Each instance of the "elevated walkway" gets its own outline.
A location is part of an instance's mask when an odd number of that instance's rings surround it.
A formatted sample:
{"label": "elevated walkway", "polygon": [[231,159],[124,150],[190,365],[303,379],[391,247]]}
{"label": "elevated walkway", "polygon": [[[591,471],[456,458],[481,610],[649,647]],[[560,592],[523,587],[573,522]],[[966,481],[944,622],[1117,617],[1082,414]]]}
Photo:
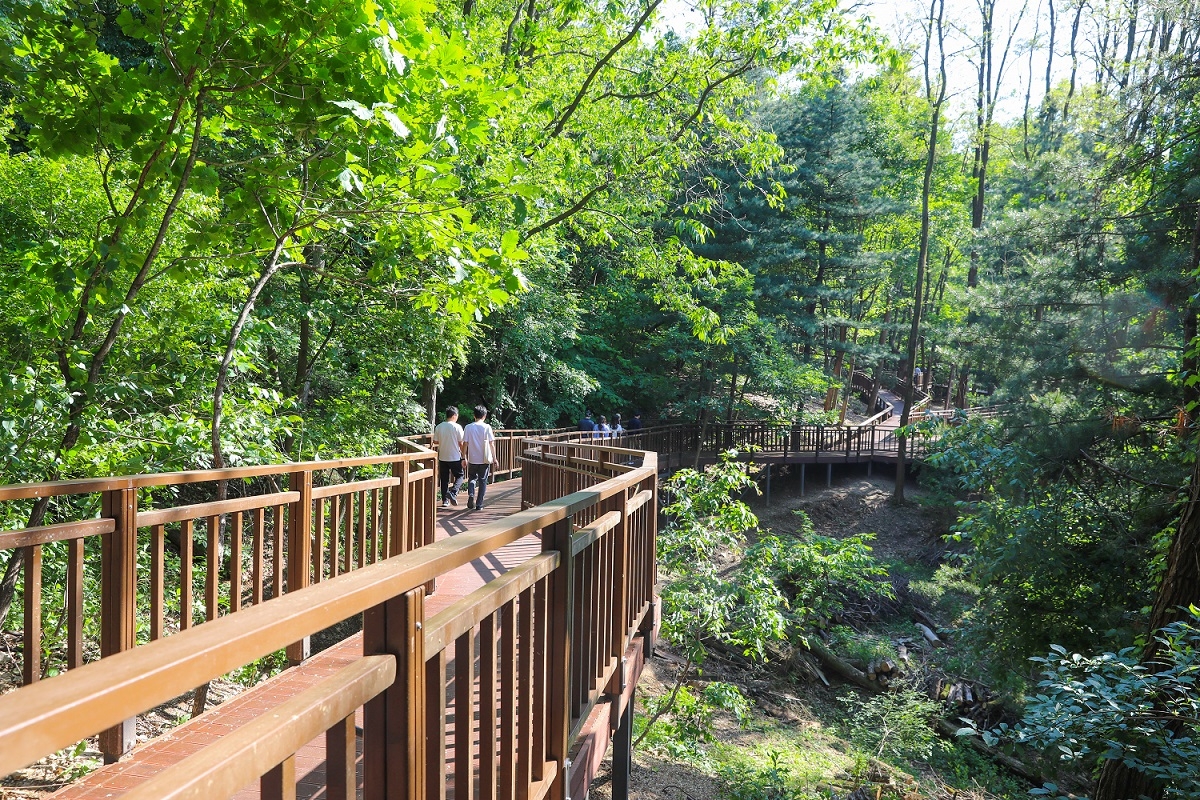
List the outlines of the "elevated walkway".
{"label": "elevated walkway", "polygon": [[[101,494],[101,515],[0,534],[0,545],[25,548],[31,614],[37,615],[42,549],[99,535],[103,551],[101,658],[84,664],[83,629],[70,614],[65,674],[42,680],[40,624],[25,627],[26,686],[0,698],[0,775],[99,732],[108,765],[57,793],[61,798],[388,798],[478,800],[583,799],[611,740],[626,754],[614,757],[614,789],[627,792],[633,693],[656,627],[655,558],[657,466],[654,454],[607,447],[521,440],[521,478],[489,486],[486,510],[439,509],[434,501],[434,454],[417,446],[399,456],[0,488],[0,502],[55,495],[67,509],[76,497]],[[134,748],[135,715],[286,645],[294,667],[157,739]],[[364,631],[310,657],[307,636],[362,612]],[[221,481],[241,488],[233,498],[192,502],[182,488]],[[153,556],[149,583],[137,580],[137,550],[145,543]],[[139,607],[151,611],[150,642],[134,635]],[[83,551],[70,547],[68,572],[81,574]],[[163,542],[177,533],[180,559],[165,558]]]}

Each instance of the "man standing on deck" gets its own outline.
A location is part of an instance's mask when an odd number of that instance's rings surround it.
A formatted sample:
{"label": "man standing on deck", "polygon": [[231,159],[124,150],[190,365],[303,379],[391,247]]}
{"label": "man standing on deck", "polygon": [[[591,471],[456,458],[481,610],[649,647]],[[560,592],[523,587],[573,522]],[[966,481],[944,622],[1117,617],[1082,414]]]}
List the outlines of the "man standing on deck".
{"label": "man standing on deck", "polygon": [[484,498],[488,479],[491,469],[497,467],[494,445],[495,437],[491,426],[486,423],[487,409],[481,404],[473,409],[474,422],[464,428],[464,440],[468,464],[468,509],[482,510],[484,506]]}
{"label": "man standing on deck", "polygon": [[451,406],[446,409],[446,419],[436,427],[433,436],[438,452],[440,487],[443,507],[457,506],[457,494],[463,482],[466,463],[466,448],[464,440],[464,429],[456,422],[459,414],[457,407]]}
{"label": "man standing on deck", "polygon": [[590,409],[586,410],[583,418],[579,421],[578,430],[582,432],[593,432],[596,426],[593,420],[593,413]]}
{"label": "man standing on deck", "polygon": [[628,422],[625,429],[629,432],[639,431],[643,429],[642,413],[640,410],[636,410],[632,418]]}

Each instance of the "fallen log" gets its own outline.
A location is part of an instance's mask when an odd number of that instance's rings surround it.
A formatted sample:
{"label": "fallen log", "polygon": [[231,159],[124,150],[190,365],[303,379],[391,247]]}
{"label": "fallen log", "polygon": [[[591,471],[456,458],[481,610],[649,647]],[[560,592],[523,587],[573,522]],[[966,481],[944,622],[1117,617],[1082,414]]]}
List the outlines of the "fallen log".
{"label": "fallen log", "polygon": [[843,660],[826,647],[817,636],[812,636],[807,639],[808,648],[823,666],[843,679],[872,692],[877,692],[881,689],[876,683],[870,680],[866,674]]}
{"label": "fallen log", "polygon": [[922,635],[930,644],[936,646],[944,644],[942,641],[932,629],[923,623],[914,623]]}

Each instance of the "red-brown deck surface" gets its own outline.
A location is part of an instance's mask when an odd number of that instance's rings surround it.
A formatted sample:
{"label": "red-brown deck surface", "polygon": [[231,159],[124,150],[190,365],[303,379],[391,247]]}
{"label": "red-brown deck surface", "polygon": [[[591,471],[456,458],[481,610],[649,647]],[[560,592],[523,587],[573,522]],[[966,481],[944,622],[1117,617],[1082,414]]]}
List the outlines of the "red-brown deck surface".
{"label": "red-brown deck surface", "polygon": [[[118,797],[163,769],[174,764],[296,694],[315,685],[362,656],[361,634],[356,635],[211,710],[161,737],[141,745],[122,761],[99,769],[51,796],[71,800],[93,800]],[[540,537],[532,535],[438,578],[437,592],[426,601],[426,617],[430,617],[501,574],[541,551]],[[438,508],[438,539],[453,536],[521,510],[521,481],[517,479],[488,486],[483,511],[468,511],[465,507],[465,492],[460,493],[460,507]],[[323,800],[325,739],[322,734],[296,753],[297,796],[302,800]],[[257,782],[234,796],[240,800],[260,797]],[[359,781],[362,775],[360,738]],[[447,665],[447,673],[453,675],[452,663]],[[356,715],[361,729],[362,710]]]}

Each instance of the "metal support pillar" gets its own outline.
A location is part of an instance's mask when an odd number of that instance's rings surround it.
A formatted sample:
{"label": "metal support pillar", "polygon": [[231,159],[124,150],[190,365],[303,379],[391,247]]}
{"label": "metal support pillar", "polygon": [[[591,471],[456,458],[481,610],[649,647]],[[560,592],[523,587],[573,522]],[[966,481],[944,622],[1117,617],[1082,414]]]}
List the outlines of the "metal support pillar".
{"label": "metal support pillar", "polygon": [[827,487],[831,487],[832,481],[832,462],[827,465]]}
{"label": "metal support pillar", "polygon": [[804,497],[805,491],[806,465],[802,463],[800,466],[800,495]]}
{"label": "metal support pillar", "polygon": [[872,476],[873,466],[873,461],[869,460],[867,463],[868,467],[867,472],[867,476],[870,477]]}
{"label": "metal support pillar", "polygon": [[765,499],[767,507],[770,505],[771,489],[771,466],[768,462],[766,466],[766,493]]}
{"label": "metal support pillar", "polygon": [[630,777],[632,765],[632,745],[633,711],[635,703],[636,690],[634,688],[613,738],[612,769],[612,800],[628,800],[630,795]]}

